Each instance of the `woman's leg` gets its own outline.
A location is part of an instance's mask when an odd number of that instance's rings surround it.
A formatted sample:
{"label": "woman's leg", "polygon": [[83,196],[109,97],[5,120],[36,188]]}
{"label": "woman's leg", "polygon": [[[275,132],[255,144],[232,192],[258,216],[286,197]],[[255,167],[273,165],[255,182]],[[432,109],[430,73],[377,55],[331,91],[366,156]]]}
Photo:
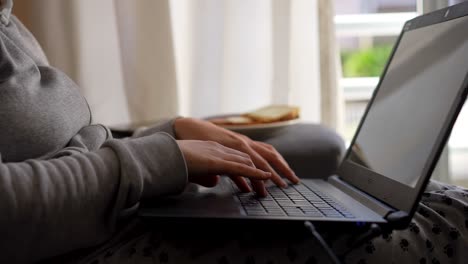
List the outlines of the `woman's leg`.
{"label": "woman's leg", "polygon": [[320,249],[314,241],[305,236],[279,234],[282,232],[252,230],[247,228],[242,232],[225,229],[208,232],[188,226],[184,228],[162,228],[158,227],[152,228],[147,226],[147,232],[102,251],[87,260],[83,263],[205,263],[222,264],[231,263],[244,263],[248,264],[261,263],[267,264],[280,263],[324,263]]}
{"label": "woman's leg", "polygon": [[416,212],[408,228],[404,230],[392,232],[390,235],[377,238],[372,241],[353,251],[348,257],[347,262],[352,263],[465,263],[468,258],[468,190],[458,187],[431,181],[423,196]]}

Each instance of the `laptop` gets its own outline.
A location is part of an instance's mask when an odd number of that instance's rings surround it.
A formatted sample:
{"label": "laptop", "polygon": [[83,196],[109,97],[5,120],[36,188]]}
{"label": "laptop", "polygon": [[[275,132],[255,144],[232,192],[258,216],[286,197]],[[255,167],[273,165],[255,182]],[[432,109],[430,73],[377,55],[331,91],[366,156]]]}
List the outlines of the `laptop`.
{"label": "laptop", "polygon": [[148,219],[189,219],[296,221],[368,223],[392,224],[403,228],[409,223],[466,98],[468,89],[468,1],[460,4],[418,17],[406,22],[351,143],[335,175],[331,175],[326,179],[310,179],[315,173],[311,170],[309,175],[298,175],[304,177],[300,184],[282,188],[267,184],[268,196],[261,198],[252,193],[241,193],[233,183],[226,177],[213,189],[193,185],[180,195],[163,198],[143,204],[139,210],[139,216]]}

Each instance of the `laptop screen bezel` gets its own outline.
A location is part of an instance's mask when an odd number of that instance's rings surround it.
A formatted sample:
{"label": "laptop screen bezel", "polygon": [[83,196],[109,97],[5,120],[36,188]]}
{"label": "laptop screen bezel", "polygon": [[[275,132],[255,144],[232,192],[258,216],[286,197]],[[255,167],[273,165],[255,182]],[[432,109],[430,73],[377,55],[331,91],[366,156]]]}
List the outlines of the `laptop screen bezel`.
{"label": "laptop screen bezel", "polygon": [[468,15],[468,1],[460,4],[446,8],[409,20],[405,25],[396,43],[378,84],[369,102],[345,156],[338,169],[338,175],[345,181],[396,209],[406,212],[412,216],[416,208],[418,202],[426,186],[449,137],[453,126],[460,111],[465,101],[468,90],[468,72],[465,76],[464,82],[459,89],[459,93],[452,105],[447,119],[437,137],[436,143],[429,156],[426,162],[423,170],[415,187],[411,187],[348,160],[352,150],[351,148],[354,144],[371,107],[380,88],[387,71],[402,38],[406,32],[419,28],[425,27],[466,16]]}

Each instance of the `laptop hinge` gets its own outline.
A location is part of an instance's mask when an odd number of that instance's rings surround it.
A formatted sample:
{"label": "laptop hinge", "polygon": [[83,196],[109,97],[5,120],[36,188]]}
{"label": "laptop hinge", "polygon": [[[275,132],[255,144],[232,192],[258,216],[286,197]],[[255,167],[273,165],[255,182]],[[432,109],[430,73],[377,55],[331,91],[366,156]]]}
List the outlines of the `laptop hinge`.
{"label": "laptop hinge", "polygon": [[328,177],[328,182],[355,199],[362,204],[369,208],[376,213],[384,218],[385,218],[390,214],[396,211],[396,210],[381,202],[369,195],[363,192],[349,184],[340,179],[340,177],[336,175]]}

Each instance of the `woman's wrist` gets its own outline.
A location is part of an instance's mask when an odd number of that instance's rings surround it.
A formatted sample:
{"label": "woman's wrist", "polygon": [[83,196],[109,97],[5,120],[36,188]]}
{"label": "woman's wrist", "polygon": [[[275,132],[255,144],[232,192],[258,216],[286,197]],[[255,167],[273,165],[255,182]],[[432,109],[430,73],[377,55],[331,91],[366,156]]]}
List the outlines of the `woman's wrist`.
{"label": "woman's wrist", "polygon": [[177,140],[181,139],[179,131],[180,131],[181,123],[184,122],[185,117],[182,117],[175,119],[173,125],[174,133],[175,137]]}
{"label": "woman's wrist", "polygon": [[184,128],[188,122],[192,122],[193,118],[180,117],[175,120],[173,126],[175,138],[179,140],[184,139]]}

